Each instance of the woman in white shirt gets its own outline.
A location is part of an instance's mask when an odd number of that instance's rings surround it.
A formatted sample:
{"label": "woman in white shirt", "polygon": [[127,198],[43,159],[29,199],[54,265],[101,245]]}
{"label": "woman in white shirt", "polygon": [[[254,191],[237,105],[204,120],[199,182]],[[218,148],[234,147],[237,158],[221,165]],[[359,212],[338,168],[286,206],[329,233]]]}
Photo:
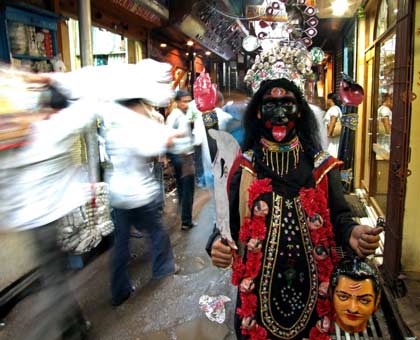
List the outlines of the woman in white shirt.
{"label": "woman in white shirt", "polygon": [[384,148],[388,151],[390,150],[390,139],[392,119],[392,113],[393,99],[391,94],[385,93],[382,97],[382,105],[378,109],[378,129],[377,142]]}
{"label": "woman in white shirt", "polygon": [[324,123],[326,127],[327,131],[328,141],[328,146],[327,150],[333,157],[337,157],[340,137],[340,135],[334,136],[333,132],[337,121],[341,119],[342,114],[341,110],[339,106],[339,101],[337,97],[334,93],[330,93],[327,97],[327,111],[324,117]]}

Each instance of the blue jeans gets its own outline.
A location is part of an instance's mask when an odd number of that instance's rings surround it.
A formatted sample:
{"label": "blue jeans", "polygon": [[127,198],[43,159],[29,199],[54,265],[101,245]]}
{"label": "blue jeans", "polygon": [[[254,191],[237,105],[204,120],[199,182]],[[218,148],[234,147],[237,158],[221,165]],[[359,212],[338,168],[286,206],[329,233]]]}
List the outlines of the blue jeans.
{"label": "blue jeans", "polygon": [[[192,226],[192,212],[193,202],[195,183],[195,179],[193,161],[193,155],[183,156],[172,154],[168,154],[172,165],[174,169],[177,189],[179,205],[181,209],[181,217],[182,225]],[[184,162],[188,162],[192,163],[192,168],[185,166]],[[186,167],[189,172],[184,173]]]}
{"label": "blue jeans", "polygon": [[152,275],[154,279],[158,279],[174,272],[175,268],[173,252],[170,240],[169,235],[161,221],[161,215],[158,202],[153,202],[144,206],[132,209],[122,209],[114,208],[113,215],[115,225],[114,238],[114,244],[111,265],[111,284],[112,302],[117,303],[123,300],[130,295],[132,288],[129,277],[128,268],[128,264],[130,259],[129,242],[130,227],[133,225],[141,231],[145,230],[151,239],[150,250],[152,257]]}

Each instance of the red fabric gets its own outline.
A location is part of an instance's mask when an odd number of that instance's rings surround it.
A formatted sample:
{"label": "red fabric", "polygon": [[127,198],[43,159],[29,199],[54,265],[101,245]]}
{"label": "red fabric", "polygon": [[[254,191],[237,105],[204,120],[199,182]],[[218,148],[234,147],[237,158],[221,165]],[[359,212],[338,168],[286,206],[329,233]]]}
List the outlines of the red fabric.
{"label": "red fabric", "polygon": [[229,196],[230,190],[231,181],[233,176],[236,172],[242,163],[243,159],[243,155],[242,154],[240,150],[234,161],[229,172],[228,177],[227,184],[227,188],[226,186],[228,196]]}
{"label": "red fabric", "polygon": [[[319,166],[314,169],[313,172],[313,176],[316,182],[317,182],[324,176],[325,176],[329,169],[335,167],[340,166],[344,163],[331,156],[330,156]],[[322,188],[325,190],[323,191],[328,192],[328,190],[325,191],[326,188]]]}

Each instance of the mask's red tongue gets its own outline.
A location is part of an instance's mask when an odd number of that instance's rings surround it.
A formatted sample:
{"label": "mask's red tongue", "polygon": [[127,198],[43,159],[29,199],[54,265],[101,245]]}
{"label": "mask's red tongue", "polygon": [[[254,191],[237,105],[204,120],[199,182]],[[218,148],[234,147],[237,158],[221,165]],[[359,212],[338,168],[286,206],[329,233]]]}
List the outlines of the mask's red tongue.
{"label": "mask's red tongue", "polygon": [[272,129],[272,134],[274,139],[279,142],[283,140],[286,136],[287,132],[287,130],[286,126],[273,126]]}

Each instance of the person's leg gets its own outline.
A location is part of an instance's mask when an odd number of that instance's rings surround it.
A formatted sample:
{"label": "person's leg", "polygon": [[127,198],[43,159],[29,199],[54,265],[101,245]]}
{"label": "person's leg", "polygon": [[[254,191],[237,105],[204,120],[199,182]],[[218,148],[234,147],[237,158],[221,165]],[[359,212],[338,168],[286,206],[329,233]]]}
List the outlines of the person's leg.
{"label": "person's leg", "polygon": [[198,185],[203,186],[205,185],[204,174],[202,160],[202,149],[201,145],[196,145],[198,146],[194,146],[194,158],[196,174],[196,181]]}
{"label": "person's leg", "polygon": [[182,171],[182,161],[180,156],[173,154],[168,154],[168,156],[171,162],[174,172],[176,183],[177,192],[178,200],[178,206],[181,207],[182,201],[182,192],[183,188],[181,183]]}
{"label": "person's leg", "polygon": [[127,210],[114,208],[113,214],[115,226],[114,235],[114,244],[112,252],[111,265],[111,283],[112,305],[118,305],[125,301],[130,295],[132,291],[132,287],[130,282],[128,270],[128,264],[130,259],[129,244],[129,239],[130,227],[135,223],[132,220],[133,210]]}
{"label": "person's leg", "polygon": [[183,186],[182,192],[182,208],[181,213],[182,229],[188,229],[187,227],[193,227],[192,216],[192,211],[194,194],[195,182],[195,178],[194,155],[192,154],[186,155],[183,159],[183,177],[181,178],[182,188]]}
{"label": "person's leg", "polygon": [[194,192],[195,182],[194,175],[189,175],[182,177],[181,181],[183,188],[182,207],[181,218],[182,222],[182,226],[186,226],[191,227],[193,226],[192,217],[192,212]]}
{"label": "person's leg", "polygon": [[155,161],[154,166],[154,175],[159,184],[160,192],[160,194],[161,206],[160,208],[162,211],[165,205],[165,190],[163,168],[163,163],[158,161]]}
{"label": "person's leg", "polygon": [[136,219],[138,220],[136,225],[146,231],[150,235],[151,241],[150,249],[152,256],[152,276],[156,279],[160,278],[174,272],[175,270],[174,256],[168,232],[162,222],[161,215],[158,211],[158,203],[154,202],[137,209]]}
{"label": "person's leg", "polygon": [[87,325],[79,305],[65,279],[67,264],[67,256],[61,250],[57,243],[57,222],[53,222],[45,226],[34,229],[33,234],[35,241],[36,255],[40,265],[39,271],[41,284],[41,290],[35,294],[31,307],[32,318],[28,325],[24,325],[21,330],[23,334],[18,338],[39,340],[48,339],[81,339],[85,338],[87,331]]}

